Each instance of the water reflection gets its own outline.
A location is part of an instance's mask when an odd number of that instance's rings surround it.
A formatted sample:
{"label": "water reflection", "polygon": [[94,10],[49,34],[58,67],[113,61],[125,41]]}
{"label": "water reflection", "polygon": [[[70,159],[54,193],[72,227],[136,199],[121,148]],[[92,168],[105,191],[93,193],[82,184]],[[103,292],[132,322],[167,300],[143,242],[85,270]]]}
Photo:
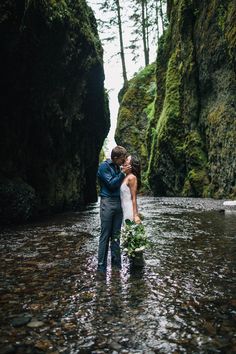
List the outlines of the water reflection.
{"label": "water reflection", "polygon": [[235,243],[236,227],[236,214],[222,213],[222,201],[185,198],[150,198],[143,197],[138,200],[152,247],[144,253],[144,260],[136,264],[123,255],[123,268],[121,272],[113,271],[110,266],[106,279],[100,280],[96,279],[97,249],[99,233],[99,205],[95,203],[83,212],[60,215],[50,221],[6,230],[0,236],[1,275],[0,280],[0,300],[1,332],[0,345],[5,353],[89,353],[233,353],[236,345],[235,335],[236,303],[235,295],[236,273],[236,247]]}

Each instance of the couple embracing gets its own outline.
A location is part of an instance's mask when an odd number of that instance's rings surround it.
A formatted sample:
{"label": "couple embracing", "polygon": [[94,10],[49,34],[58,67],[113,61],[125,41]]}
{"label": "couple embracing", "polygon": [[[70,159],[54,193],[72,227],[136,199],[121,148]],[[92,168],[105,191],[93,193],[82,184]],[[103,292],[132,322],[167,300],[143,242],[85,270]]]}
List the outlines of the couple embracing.
{"label": "couple embracing", "polygon": [[141,222],[138,214],[137,201],[137,192],[140,175],[140,165],[138,160],[133,156],[128,156],[126,149],[121,146],[116,146],[111,153],[111,159],[108,159],[100,164],[98,171],[98,178],[100,186],[100,195],[101,199],[100,204],[101,232],[99,240],[98,259],[98,272],[104,274],[106,273],[109,244],[110,242],[111,256],[111,265],[117,269],[121,269],[121,262],[120,241],[119,236],[121,228],[122,222],[123,221],[128,219],[137,223]]}

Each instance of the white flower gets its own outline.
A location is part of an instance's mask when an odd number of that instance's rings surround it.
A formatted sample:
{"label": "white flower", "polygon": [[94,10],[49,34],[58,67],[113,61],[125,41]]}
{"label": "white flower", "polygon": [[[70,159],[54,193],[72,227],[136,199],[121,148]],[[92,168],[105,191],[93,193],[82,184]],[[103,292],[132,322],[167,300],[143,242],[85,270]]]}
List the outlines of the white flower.
{"label": "white flower", "polygon": [[139,252],[144,250],[145,248],[145,246],[141,246],[141,247],[135,249],[135,252]]}

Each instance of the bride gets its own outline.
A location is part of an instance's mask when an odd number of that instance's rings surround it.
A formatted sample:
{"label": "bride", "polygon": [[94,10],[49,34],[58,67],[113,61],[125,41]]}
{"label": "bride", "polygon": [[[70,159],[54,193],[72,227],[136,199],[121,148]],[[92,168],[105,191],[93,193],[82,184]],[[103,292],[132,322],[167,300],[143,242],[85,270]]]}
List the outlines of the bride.
{"label": "bride", "polygon": [[138,224],[142,222],[141,221],[138,213],[137,200],[137,191],[139,186],[140,176],[140,164],[137,158],[133,156],[128,156],[124,164],[124,168],[129,165],[131,166],[131,172],[128,173],[123,181],[120,190],[121,204],[123,212],[123,222],[128,219]]}

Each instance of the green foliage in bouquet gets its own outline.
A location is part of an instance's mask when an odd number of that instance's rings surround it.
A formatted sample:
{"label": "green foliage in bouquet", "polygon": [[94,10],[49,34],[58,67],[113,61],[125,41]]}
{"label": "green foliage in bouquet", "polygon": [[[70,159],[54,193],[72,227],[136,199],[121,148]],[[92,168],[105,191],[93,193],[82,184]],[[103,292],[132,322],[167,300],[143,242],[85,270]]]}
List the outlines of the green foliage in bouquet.
{"label": "green foliage in bouquet", "polygon": [[145,228],[143,224],[136,224],[135,222],[128,220],[125,221],[125,226],[122,228],[121,233],[122,250],[129,256],[134,257],[139,253],[144,251],[144,249],[146,249],[148,245],[147,234],[146,236]]}

